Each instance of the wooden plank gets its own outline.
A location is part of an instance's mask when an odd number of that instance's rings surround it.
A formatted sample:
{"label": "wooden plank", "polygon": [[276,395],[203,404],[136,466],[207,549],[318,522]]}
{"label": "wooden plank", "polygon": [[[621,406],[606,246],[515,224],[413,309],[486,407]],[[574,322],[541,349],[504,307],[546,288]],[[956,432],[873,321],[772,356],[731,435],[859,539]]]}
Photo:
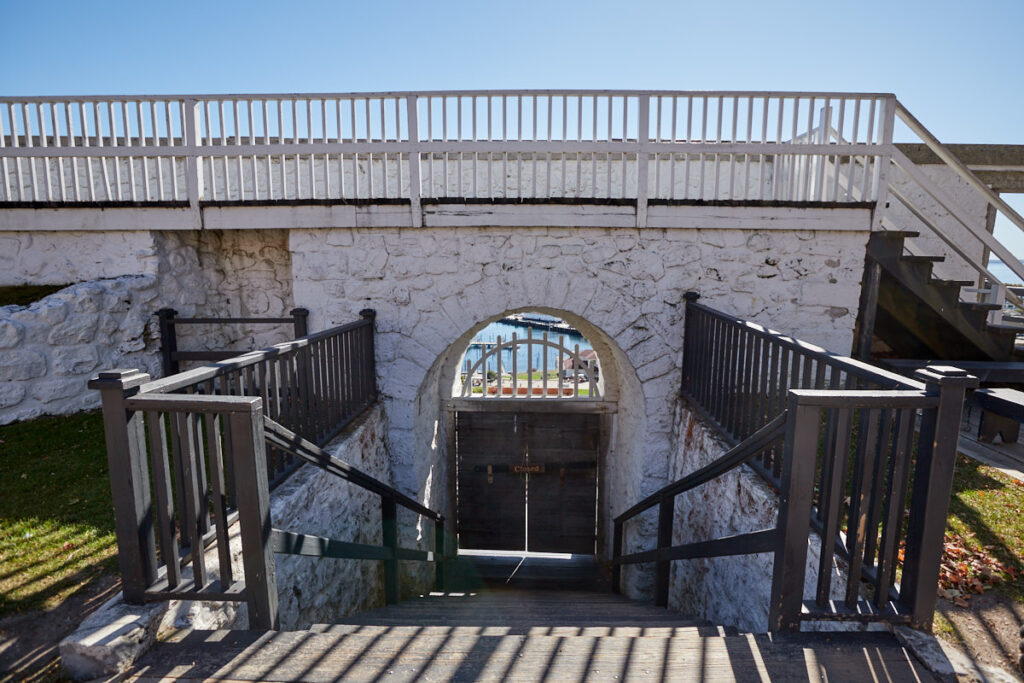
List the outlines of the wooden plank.
{"label": "wooden plank", "polygon": [[525,460],[523,426],[515,413],[460,413],[456,414],[457,462],[457,530],[460,547],[499,550],[523,550],[526,546],[526,477],[512,473],[494,473],[493,469],[495,465],[511,466]]}

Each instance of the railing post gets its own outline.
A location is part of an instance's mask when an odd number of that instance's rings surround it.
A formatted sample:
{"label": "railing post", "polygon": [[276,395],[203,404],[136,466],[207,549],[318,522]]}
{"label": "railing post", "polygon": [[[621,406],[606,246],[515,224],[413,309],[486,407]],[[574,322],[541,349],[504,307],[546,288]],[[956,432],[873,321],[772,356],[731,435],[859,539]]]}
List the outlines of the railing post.
{"label": "railing post", "polygon": [[[658,515],[657,546],[659,551],[671,547],[672,543],[674,512],[674,496],[666,496],[659,502]],[[654,604],[661,607],[667,607],[668,603],[671,563],[671,560],[663,559],[659,556],[656,562],[655,571]]]}
{"label": "railing post", "polygon": [[937,407],[924,412],[922,418],[913,481],[906,541],[906,550],[899,599],[912,610],[912,626],[927,630],[931,628],[936,602],[939,570],[943,549],[943,535],[946,527],[965,392],[978,386],[978,379],[961,369],[945,366],[929,366],[916,372],[915,377],[926,383],[926,393],[939,399]]}
{"label": "railing post", "polygon": [[[613,524],[613,539],[612,560],[617,560],[622,557],[623,541],[623,522],[616,520]],[[621,581],[622,565],[617,563],[613,563],[612,568],[612,591],[617,594],[621,594]]]}
{"label": "railing post", "polygon": [[701,297],[697,291],[687,291],[684,295],[685,305],[684,326],[683,371],[681,381],[681,388],[693,394],[692,380],[693,370],[696,364],[698,351],[695,347],[697,321],[689,315],[694,310],[692,306]]}
{"label": "railing post", "polygon": [[145,442],[144,421],[142,412],[127,411],[124,399],[137,393],[138,387],[151,379],[150,375],[134,369],[102,371],[88,383],[89,388],[100,391],[112,496],[115,514],[115,528],[124,600],[128,603],[139,604],[143,602],[145,590],[157,580],[157,563],[154,530],[154,515]]}
{"label": "railing post", "polygon": [[[647,228],[648,190],[649,166],[650,162],[648,150],[649,142],[649,115],[650,95],[643,94],[638,96],[638,120],[637,157],[637,188],[636,211],[636,228]],[[629,133],[624,131],[624,139]]]}
{"label": "railing post", "polygon": [[236,490],[236,500],[242,545],[242,555],[249,616],[249,627],[253,629],[274,630],[279,629],[278,599],[274,558],[271,542],[272,528],[270,515],[269,492],[261,398],[252,396],[247,409],[230,413],[229,423]]}
{"label": "railing post", "polygon": [[365,355],[362,361],[362,370],[364,373],[368,395],[360,398],[365,399],[364,406],[375,400],[377,394],[376,381],[375,356],[375,347],[374,340],[375,328],[374,324],[376,315],[376,310],[368,308],[360,311],[359,315],[371,322],[368,327],[367,342],[366,346],[364,347]]}
{"label": "railing post", "polygon": [[446,553],[446,533],[444,516],[434,522],[435,537],[434,542],[435,568],[435,580],[434,585],[436,591],[444,592],[446,585],[445,575]]}
{"label": "railing post", "polygon": [[382,529],[382,545],[390,550],[391,558],[384,561],[385,603],[390,604],[398,603],[399,598],[398,565],[397,553],[398,549],[397,516],[397,507],[396,502],[393,498],[382,496],[381,501]]}
{"label": "railing post", "polygon": [[308,322],[309,310],[302,307],[292,309],[289,313],[293,319],[294,330],[295,338],[298,339],[309,335]]}
{"label": "railing post", "polygon": [[183,119],[184,149],[186,168],[186,183],[188,200],[195,219],[195,228],[199,229],[203,228],[201,211],[199,203],[203,194],[203,188],[202,163],[196,149],[200,142],[200,133],[201,127],[199,102],[194,99],[185,99],[183,103],[182,115]]}
{"label": "railing post", "polygon": [[818,440],[820,410],[817,406],[800,405],[798,393],[791,390],[788,395],[786,433],[780,485],[780,497],[769,616],[769,631],[785,631],[796,632],[800,630],[800,616],[803,602],[811,508]]}
{"label": "railing post", "polygon": [[894,127],[896,112],[896,97],[892,95],[881,100],[881,106],[883,110],[881,114],[881,137],[880,144],[882,151],[878,156],[878,170],[875,207],[872,218],[872,231],[882,230],[882,220],[888,206],[888,177],[891,165]]}
{"label": "railing post", "polygon": [[159,329],[161,340],[161,358],[163,377],[179,373],[179,363],[173,356],[177,351],[176,331],[174,321],[177,311],[171,308],[164,308],[157,311],[159,319]]}
{"label": "railing post", "polygon": [[418,124],[418,98],[414,95],[408,95],[406,99],[409,145],[410,143],[409,160],[409,182],[410,206],[413,228],[422,227],[420,164]]}

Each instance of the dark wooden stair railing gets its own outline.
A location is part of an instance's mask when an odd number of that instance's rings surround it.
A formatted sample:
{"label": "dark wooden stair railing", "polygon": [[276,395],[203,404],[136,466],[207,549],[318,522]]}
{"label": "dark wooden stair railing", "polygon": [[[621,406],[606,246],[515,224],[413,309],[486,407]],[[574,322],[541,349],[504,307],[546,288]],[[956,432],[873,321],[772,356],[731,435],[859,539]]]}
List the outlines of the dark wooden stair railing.
{"label": "dark wooden stair railing", "polygon": [[[916,372],[917,382],[697,304],[697,294],[688,292],[682,394],[689,407],[734,447],[714,462],[651,495],[615,518],[613,544],[615,590],[619,590],[622,565],[655,561],[655,603],[668,605],[670,564],[673,560],[764,552],[774,552],[768,626],[774,631],[797,631],[804,621],[846,621],[904,623],[927,629],[931,626],[965,390],[977,386],[977,379],[956,367],[930,366]],[[746,462],[780,493],[777,527],[715,540],[673,546],[674,496],[722,476]],[[623,555],[625,522],[657,504],[659,510],[655,549]],[[814,600],[804,601],[809,536],[812,528],[822,538]],[[832,587],[833,556],[843,557],[849,567],[844,585]]]}
{"label": "dark wooden stair railing", "polygon": [[[380,481],[331,456],[321,447],[377,402],[373,336],[374,312],[366,309],[359,320],[269,348],[157,380],[137,370],[102,371],[89,384],[101,393],[124,600],[134,604],[175,599],[248,602],[250,627],[272,629],[279,625],[274,557],[275,552],[384,561],[386,601],[398,600],[398,560],[434,561],[437,581],[443,581],[445,537],[444,517]],[[270,516],[270,490],[304,461],[381,496],[382,546],[370,546],[273,529]],[[398,547],[397,507],[401,506],[435,522],[434,551],[423,551]],[[229,527],[237,522],[240,531],[244,579],[233,565],[229,544]],[[204,551],[216,544],[218,579],[208,569]]]}

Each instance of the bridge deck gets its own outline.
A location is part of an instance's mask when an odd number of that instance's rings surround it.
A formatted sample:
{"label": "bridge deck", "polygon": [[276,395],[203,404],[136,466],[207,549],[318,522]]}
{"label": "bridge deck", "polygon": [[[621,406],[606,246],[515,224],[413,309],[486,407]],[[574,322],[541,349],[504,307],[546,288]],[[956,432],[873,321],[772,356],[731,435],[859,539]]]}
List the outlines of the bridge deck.
{"label": "bridge deck", "polygon": [[133,671],[137,679],[309,681],[354,680],[558,680],[803,680],[809,677],[840,681],[876,680],[880,676],[893,681],[925,681],[934,679],[888,633],[806,634],[791,637],[739,635],[660,609],[606,593],[562,590],[532,590],[492,587],[473,593],[433,594],[347,618],[345,623],[318,627],[312,632],[190,631],[157,646]]}

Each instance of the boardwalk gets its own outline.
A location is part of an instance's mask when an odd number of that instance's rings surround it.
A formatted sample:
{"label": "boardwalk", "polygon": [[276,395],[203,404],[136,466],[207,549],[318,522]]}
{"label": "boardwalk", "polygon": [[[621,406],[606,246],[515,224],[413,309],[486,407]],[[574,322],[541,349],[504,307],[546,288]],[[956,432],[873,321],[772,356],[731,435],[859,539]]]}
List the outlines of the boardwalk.
{"label": "boardwalk", "polygon": [[430,680],[619,681],[623,680],[724,681],[734,680],[925,681],[934,680],[888,633],[804,634],[788,637],[740,634],[603,592],[490,587],[465,593],[432,594],[343,619],[341,624],[325,625],[303,632],[191,631],[160,645],[133,670],[138,679],[309,681]]}

